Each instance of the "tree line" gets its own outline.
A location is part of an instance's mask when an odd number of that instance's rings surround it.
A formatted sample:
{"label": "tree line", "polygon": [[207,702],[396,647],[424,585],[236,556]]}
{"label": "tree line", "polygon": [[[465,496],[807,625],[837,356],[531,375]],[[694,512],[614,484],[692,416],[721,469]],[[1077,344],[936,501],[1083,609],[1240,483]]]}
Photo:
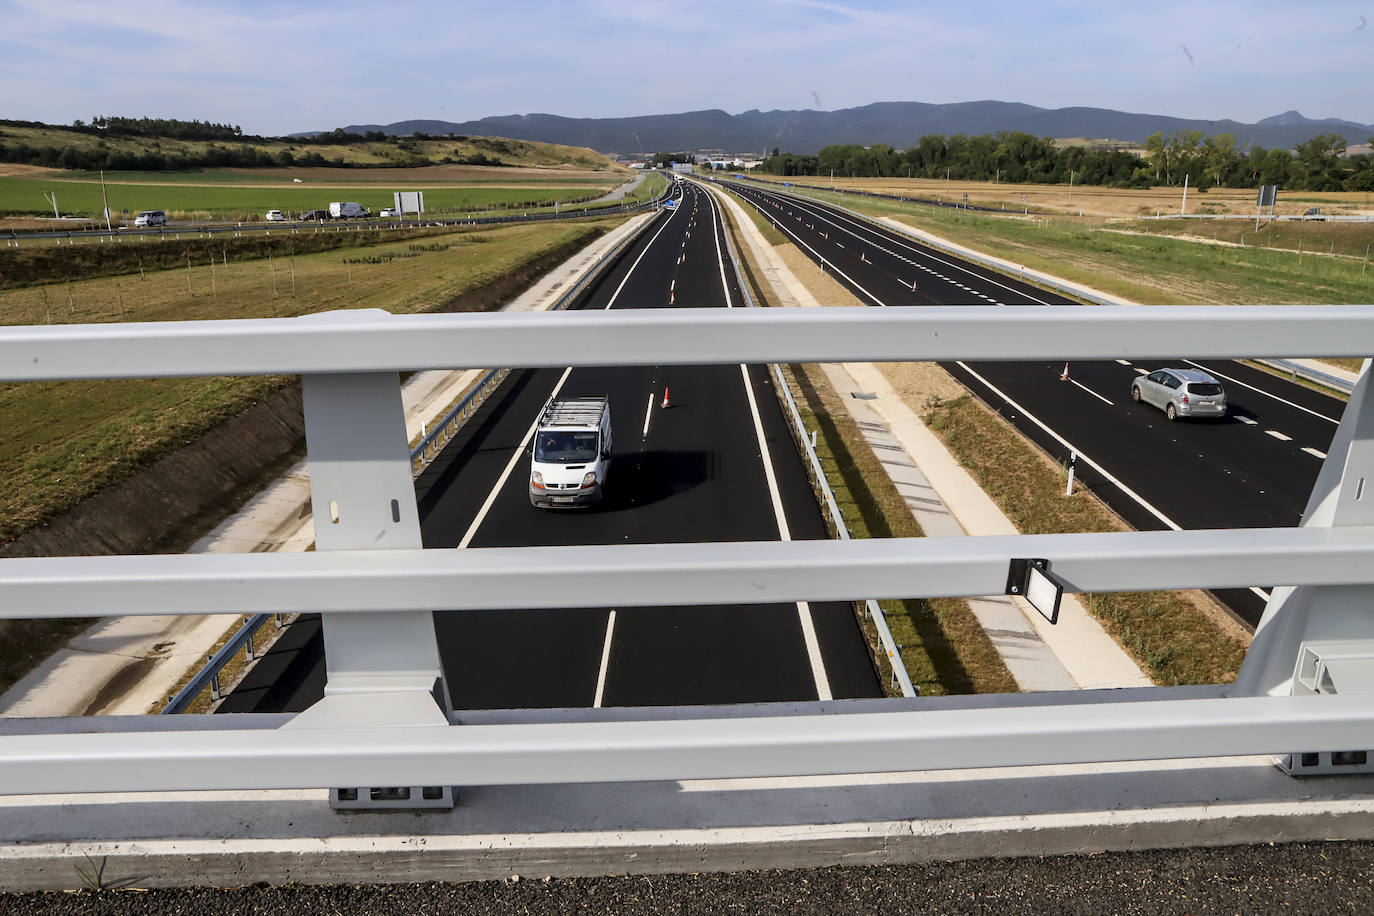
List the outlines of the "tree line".
{"label": "tree line", "polygon": [[785,176],[904,177],[1057,184],[1067,182],[1128,188],[1188,184],[1194,187],[1250,187],[1274,183],[1293,190],[1374,190],[1374,154],[1344,156],[1347,141],[1337,134],[1323,134],[1297,146],[1294,151],[1257,147],[1238,149],[1233,134],[1206,136],[1200,131],[1177,131],[1166,137],[1160,131],[1147,139],[1143,152],[1058,146],[1054,140],[1014,131],[972,136],[962,134],[922,136],[917,144],[900,151],[884,144],[826,146],[816,156],[781,153],[776,147],[758,168],[764,173]]}

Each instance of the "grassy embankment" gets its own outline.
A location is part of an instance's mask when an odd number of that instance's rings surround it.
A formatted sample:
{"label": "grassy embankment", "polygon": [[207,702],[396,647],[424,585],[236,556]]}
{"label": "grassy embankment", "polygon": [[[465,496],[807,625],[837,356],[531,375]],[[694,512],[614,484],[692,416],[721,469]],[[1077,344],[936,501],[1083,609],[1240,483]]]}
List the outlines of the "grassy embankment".
{"label": "grassy embankment", "polygon": [[[924,419],[1011,520],[1024,533],[1048,533],[1125,530],[1125,525],[1109,510],[1081,488],[1069,499],[1062,495],[1063,479],[1055,464],[987,408],[968,396],[929,405],[909,405],[925,414]],[[1089,608],[1120,643],[1129,650],[1158,684],[1220,683],[1232,681],[1244,655],[1244,645],[1233,633],[1221,628],[1201,603],[1208,600],[1195,594],[1168,592],[1103,594],[1084,597]],[[854,452],[870,452],[861,439],[847,447]],[[961,659],[966,646],[976,648],[976,643],[954,644]],[[892,508],[898,516],[910,516],[900,502]],[[751,207],[746,206],[757,224],[767,224]],[[883,481],[878,490],[888,486],[880,467],[874,471]],[[922,226],[947,237],[953,233]]]}
{"label": "grassy embankment", "polygon": [[[528,268],[524,266],[565,245],[584,243],[614,224],[610,219],[551,224],[534,223],[436,234],[421,241],[385,242],[366,249],[377,263],[356,264],[358,251],[336,251],[216,264],[138,273],[122,277],[8,291],[0,299],[0,322],[19,325],[50,314],[54,323],[230,318],[289,317],[331,309],[383,307],[394,313],[430,311]],[[287,376],[29,383],[0,386],[0,418],[7,433],[0,440],[0,540],[6,541],[186,443],[291,381]],[[85,624],[77,620],[0,621],[4,651],[0,653],[0,692]]]}
{"label": "grassy embankment", "polygon": [[[0,302],[0,322],[8,324],[184,320],[228,318],[288,317],[340,308],[384,308],[394,313],[423,312],[514,271],[545,252],[601,230],[582,222],[555,224],[524,224],[430,236],[419,242],[382,242],[358,250],[214,263],[200,259],[191,266],[114,278],[9,290]],[[5,386],[0,392],[0,411],[6,433],[0,443],[0,540],[7,540],[43,518],[70,505],[131,469],[188,440],[284,383],[282,379],[224,379],[49,382]]]}

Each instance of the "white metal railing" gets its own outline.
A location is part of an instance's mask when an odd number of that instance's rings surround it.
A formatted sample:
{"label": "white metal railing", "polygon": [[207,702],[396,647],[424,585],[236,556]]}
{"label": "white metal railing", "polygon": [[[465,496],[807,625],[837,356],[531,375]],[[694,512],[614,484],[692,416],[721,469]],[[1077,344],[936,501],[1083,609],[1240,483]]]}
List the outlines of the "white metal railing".
{"label": "white metal railing", "polygon": [[[0,559],[0,618],[315,610],[325,614],[327,696],[304,714],[270,720],[193,716],[125,720],[0,720],[0,793],[628,780],[856,772],[1374,748],[1374,708],[1367,693],[1374,661],[1374,561],[1374,413],[1363,372],[1321,470],[1301,526],[1295,528],[1007,537],[453,550],[422,550],[396,371],[467,364],[534,366],[1187,356],[1358,355],[1374,351],[1374,307],[1266,307],[825,309],[686,309],[507,315],[392,316],[368,311],[294,319],[0,328],[0,380],[302,373],[318,550],[312,553]],[[1277,586],[1235,685],[1178,691],[1150,688],[1101,695],[1043,694],[958,710],[938,698],[885,700],[891,711],[844,715],[845,702],[816,703],[813,712],[647,710],[636,720],[450,725],[431,612],[435,607],[649,606],[987,594],[1002,591],[1015,558],[1044,558],[1067,591],[1235,586],[1263,580]],[[1333,682],[1300,689],[1292,674],[1299,656],[1331,648]]]}

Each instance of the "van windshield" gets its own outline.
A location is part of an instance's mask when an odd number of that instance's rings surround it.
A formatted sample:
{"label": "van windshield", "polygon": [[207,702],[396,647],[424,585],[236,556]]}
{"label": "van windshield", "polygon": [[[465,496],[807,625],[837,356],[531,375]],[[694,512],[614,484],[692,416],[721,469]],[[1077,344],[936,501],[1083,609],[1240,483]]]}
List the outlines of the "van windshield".
{"label": "van windshield", "polygon": [[538,434],[535,447],[535,460],[542,462],[568,464],[594,462],[598,454],[598,431],[571,431],[541,430]]}

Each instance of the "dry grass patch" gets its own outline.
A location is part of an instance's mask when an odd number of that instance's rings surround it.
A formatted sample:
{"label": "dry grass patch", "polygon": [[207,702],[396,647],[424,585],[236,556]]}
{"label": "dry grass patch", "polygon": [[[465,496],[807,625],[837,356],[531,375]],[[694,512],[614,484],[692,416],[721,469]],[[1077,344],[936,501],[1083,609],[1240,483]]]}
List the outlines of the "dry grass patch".
{"label": "dry grass patch", "polygon": [[[1078,484],[1072,497],[1063,496],[1063,472],[998,416],[969,395],[931,406],[925,421],[1023,534],[1128,531],[1123,522]],[[1164,685],[1232,683],[1244,657],[1248,641],[1236,625],[1222,622],[1229,620],[1200,593],[1153,592],[1084,595],[1085,604],[1116,640],[1134,656],[1156,683]]]}
{"label": "dry grass patch", "polygon": [[[836,178],[807,176],[790,180],[795,184],[958,202],[967,194],[969,204],[1009,213],[1047,213],[1113,219],[1179,213],[1183,205],[1182,187],[1154,187],[1145,190],[1062,184],[1013,184],[984,181],[890,178]],[[1374,212],[1374,200],[1368,192],[1328,192],[1284,191],[1275,212],[1279,215],[1298,215],[1312,205],[1336,213]],[[1254,214],[1255,189],[1219,188],[1197,189],[1189,188],[1187,207],[1188,213]],[[757,176],[765,181],[782,181],[772,176]]]}

